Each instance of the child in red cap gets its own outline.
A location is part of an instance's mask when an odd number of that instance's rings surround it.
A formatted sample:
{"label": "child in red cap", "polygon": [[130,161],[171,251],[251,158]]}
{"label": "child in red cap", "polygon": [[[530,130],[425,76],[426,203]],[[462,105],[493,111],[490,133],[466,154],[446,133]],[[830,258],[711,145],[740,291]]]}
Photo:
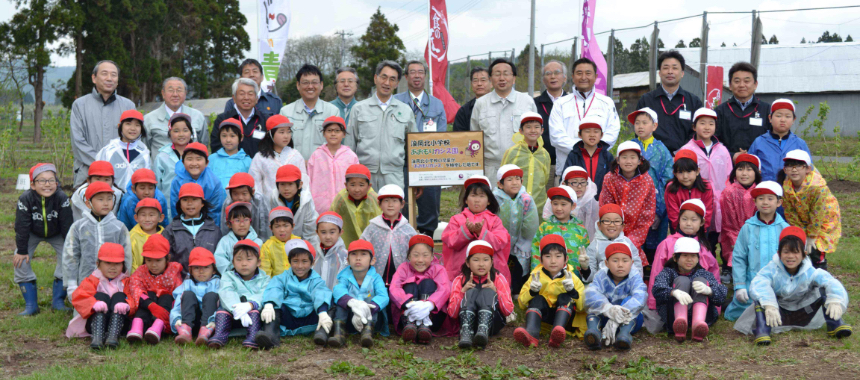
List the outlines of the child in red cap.
{"label": "child in red cap", "polygon": [[114,184],[115,180],[114,169],[110,162],[104,161],[95,161],[90,166],[88,170],[86,181],[82,186],[75,190],[71,197],[71,203],[73,215],[75,221],[81,219],[82,215],[89,212],[89,208],[86,204],[86,192],[89,185],[95,182],[102,182],[109,185],[115,197],[115,203],[112,210],[117,216],[124,192]]}
{"label": "child in red cap", "polygon": [[317,211],[321,214],[329,210],[333,200],[338,193],[345,188],[346,176],[346,170],[352,165],[359,164],[357,155],[347,146],[342,144],[346,135],[345,123],[343,119],[338,116],[332,116],[324,120],[322,127],[322,134],[325,139],[325,143],[319,146],[310,156],[307,161],[307,170],[309,178],[309,184]]}
{"label": "child in red cap", "polygon": [[[174,289],[182,283],[183,268],[180,264],[169,260],[169,243],[162,235],[156,234],[151,236],[144,245],[142,254],[144,264],[132,274],[125,289],[131,309],[131,313],[134,317],[127,339],[130,343],[139,342],[142,338],[151,344],[156,344],[160,341],[162,333],[166,327],[169,331],[169,311],[172,307],[174,299],[172,295]],[[143,330],[149,325],[144,337]]]}
{"label": "child in red cap", "polygon": [[133,261],[132,262],[132,272],[136,271],[138,267],[142,265],[144,260],[142,255],[143,247],[150,236],[162,233],[164,229],[159,223],[165,219],[159,202],[152,198],[147,198],[138,202],[134,210],[134,216],[136,223],[129,233],[132,250]]}
{"label": "child in red cap", "polygon": [[342,239],[347,246],[359,238],[372,219],[380,215],[382,211],[378,202],[378,194],[371,186],[371,173],[365,165],[358,164],[348,167],[345,176],[346,180],[344,189],[337,194],[331,204],[331,211],[338,213],[344,220]]}
{"label": "child in red cap", "polygon": [[18,315],[25,316],[32,315],[39,312],[37,296],[36,275],[32,269],[30,261],[40,242],[46,242],[52,245],[57,255],[54,273],[52,307],[57,311],[68,311],[64,303],[66,295],[63,284],[63,247],[66,236],[74,220],[69,199],[60,187],[55,166],[49,163],[39,163],[30,169],[30,188],[19,197],[15,220],[15,252],[13,256],[14,280],[19,286],[25,301],[25,310]]}
{"label": "child in red cap", "polygon": [[281,166],[288,165],[293,165],[300,169],[302,174],[306,176],[306,169],[305,160],[298,150],[293,149],[292,132],[293,123],[285,116],[277,114],[268,118],[266,125],[267,132],[260,142],[258,154],[254,155],[248,172],[252,175],[259,190],[264,194],[272,194],[276,189],[276,174]]}
{"label": "child in red cap", "polygon": [[[176,112],[169,118],[167,128],[167,134],[172,144],[168,144],[160,147],[154,157],[153,170],[158,181],[157,188],[167,197],[168,205],[176,202],[170,199],[171,189],[172,182],[176,175],[175,170],[176,163],[180,161],[184,153],[186,146],[195,140],[195,134],[191,126],[191,116],[180,112]],[[165,214],[169,217],[173,214],[166,209]]]}
{"label": "child in red cap", "polygon": [[217,175],[222,184],[226,186],[232,177],[238,173],[248,173],[252,162],[252,158],[245,151],[242,147],[243,133],[243,127],[240,121],[234,118],[228,118],[220,123],[218,133],[222,147],[210,155],[210,166]]}
{"label": "child in red cap", "polygon": [[135,219],[137,205],[141,200],[149,198],[153,199],[159,203],[161,207],[161,213],[165,214],[165,218],[158,224],[165,228],[169,224],[169,220],[166,216],[168,208],[168,203],[164,193],[159,190],[157,186],[158,182],[155,174],[151,169],[143,168],[134,172],[131,177],[131,180],[126,189],[119,208],[117,212],[117,218],[125,224],[130,231],[139,223]]}
{"label": "child in red cap", "polygon": [[292,164],[285,164],[277,169],[275,188],[266,194],[270,210],[276,207],[286,207],[292,211],[294,224],[292,234],[309,241],[313,244],[317,244],[317,237],[315,233],[315,221],[318,216],[311,193],[306,185],[307,176],[303,173],[304,169]]}
{"label": "child in red cap", "polygon": [[256,231],[251,227],[253,219],[251,212],[251,204],[244,202],[235,202],[226,208],[227,215],[227,222],[230,228],[230,232],[221,237],[214,253],[216,260],[216,265],[220,273],[225,273],[231,269],[232,253],[233,247],[238,241],[247,239],[255,242],[258,246],[263,244],[261,240],[257,237]]}
{"label": "child in red cap", "polygon": [[95,159],[99,161],[107,161],[113,165],[115,172],[115,183],[118,188],[124,189],[130,181],[133,173],[138,169],[151,167],[151,154],[144,140],[146,136],[146,131],[143,126],[143,116],[139,111],[132,109],[122,113],[118,125],[118,138],[113,139],[98,152]]}
{"label": "child in red cap", "polygon": [[175,218],[179,213],[179,193],[184,184],[193,183],[201,187],[208,203],[208,215],[212,218],[216,225],[220,226],[220,214],[226,193],[216,173],[209,166],[209,155],[208,148],[200,143],[195,142],[187,145],[182,155],[182,165],[177,165],[174,179],[171,184],[170,192],[170,217]]}
{"label": "child in red cap", "polygon": [[183,184],[177,195],[177,206],[181,213],[173,219],[168,227],[161,233],[169,241],[171,260],[176,261],[183,265],[186,273],[188,272],[188,262],[191,250],[196,247],[203,247],[211,252],[215,251],[216,247],[222,236],[220,231],[209,213],[211,208],[200,185],[193,183]]}
{"label": "child in red cap", "polygon": [[175,288],[173,292],[174,303],[170,313],[171,328],[177,335],[174,341],[178,344],[189,344],[193,338],[192,333],[197,329],[197,338],[194,342],[198,346],[206,345],[214,329],[214,316],[218,307],[219,297],[217,292],[220,288],[220,276],[215,266],[215,259],[213,253],[200,246],[191,251],[189,261],[190,277],[184,280],[181,285]]}
{"label": "child in red cap", "polygon": [[272,235],[266,215],[270,208],[265,195],[257,191],[253,177],[250,174],[243,172],[232,174],[227,183],[226,192],[226,196],[222,207],[220,228],[222,235],[226,235],[230,230],[227,220],[227,213],[226,208],[231,204],[235,202],[246,202],[251,204],[251,212],[254,217],[252,221],[252,226],[260,239],[264,241]]}
{"label": "child in red cap", "polygon": [[700,199],[705,207],[707,213],[704,217],[705,231],[709,231],[713,218],[715,197],[712,183],[701,176],[698,164],[698,158],[692,150],[682,149],[675,153],[673,168],[674,178],[668,183],[665,194],[670,232],[675,233],[678,229],[678,225],[681,204],[690,199]]}
{"label": "child in red cap", "polygon": [[[625,236],[624,232],[625,216],[620,206],[615,204],[605,204],[599,208],[599,219],[595,224],[597,229],[587,249],[585,257],[580,257],[579,260],[581,267],[580,272],[582,273],[585,283],[591,283],[599,271],[606,268],[606,260],[605,250],[610,244],[617,243],[625,244],[629,247],[631,252],[638,252],[637,248],[630,239]],[[634,270],[641,278],[643,275],[643,266],[639,254],[632,256]]]}
{"label": "child in red cap", "polygon": [[360,342],[362,347],[370,347],[374,344],[372,338],[374,329],[383,336],[389,336],[387,316],[383,309],[389,304],[388,290],[381,277],[374,268],[375,260],[375,251],[373,246],[370,242],[359,239],[349,244],[348,257],[349,266],[341,271],[338,276],[338,283],[333,290],[333,298],[336,305],[333,327],[327,345],[335,347],[344,347],[346,333],[361,333]]}
{"label": "child in red cap", "polygon": [[71,294],[71,302],[78,314],[70,321],[65,335],[70,338],[92,336],[90,348],[97,350],[103,349],[105,345],[112,349],[117,348],[119,335],[125,331],[130,313],[130,307],[126,300],[126,295],[123,291],[128,282],[126,262],[126,251],[121,245],[113,243],[105,243],[98,250],[97,268],[81,282],[79,287]]}
{"label": "child in red cap", "polygon": [[[552,187],[547,192],[548,200],[554,214],[542,222],[532,240],[530,251],[532,268],[539,266],[541,262],[540,242],[546,235],[555,234],[563,237],[566,243],[567,253],[566,257],[576,276],[583,279],[580,269],[588,268],[587,263],[584,265],[579,262],[579,257],[585,257],[589,239],[587,231],[582,222],[573,215],[578,200],[574,189],[566,186]],[[526,269],[527,273],[532,271]]]}
{"label": "child in red cap", "polygon": [[735,156],[734,166],[725,189],[721,193],[718,200],[721,216],[720,253],[723,260],[723,268],[720,279],[724,283],[731,283],[733,250],[741,229],[748,220],[756,214],[755,198],[750,194],[762,180],[759,166],[760,162],[759,158],[750,154],[742,153]]}

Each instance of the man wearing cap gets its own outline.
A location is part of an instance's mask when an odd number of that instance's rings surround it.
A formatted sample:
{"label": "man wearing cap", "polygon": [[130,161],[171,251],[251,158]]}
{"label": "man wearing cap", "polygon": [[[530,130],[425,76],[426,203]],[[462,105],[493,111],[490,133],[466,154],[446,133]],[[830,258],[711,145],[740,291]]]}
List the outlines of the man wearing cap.
{"label": "man wearing cap", "polygon": [[161,147],[172,144],[168,132],[168,123],[175,112],[183,113],[190,117],[190,128],[192,132],[192,141],[197,141],[209,145],[209,137],[207,129],[207,119],[200,111],[185,105],[187,90],[186,82],[180,77],[169,77],[163,81],[161,93],[163,101],[161,105],[144,116],[143,121],[146,132],[143,140],[151,153],[153,162]]}
{"label": "man wearing cap", "polygon": [[97,63],[93,69],[92,80],[94,87],[91,94],[79,98],[73,103],[70,117],[71,129],[71,142],[74,159],[74,187],[80,186],[86,179],[89,166],[95,161],[97,153],[112,139],[116,137],[116,124],[123,112],[135,108],[132,101],[117,94],[116,90],[118,85],[120,72],[118,66],[113,62],[106,59]]}
{"label": "man wearing cap", "polygon": [[761,159],[761,170],[762,180],[777,180],[777,174],[783,167],[783,161],[787,154],[794,150],[801,150],[809,156],[811,153],[805,141],[792,132],[790,128],[796,119],[795,106],[790,99],[777,99],[772,104],[770,109],[771,129],[755,139],[747,152],[757,156]]}
{"label": "man wearing cap", "polygon": [[[408,91],[394,95],[394,98],[406,104],[411,106],[416,122],[416,127],[419,132],[442,132],[447,131],[447,119],[445,110],[441,101],[425,91],[425,83],[427,68],[425,64],[414,59],[406,64],[406,76]],[[432,236],[438,225],[441,199],[441,186],[422,187],[423,191],[418,193],[417,204],[416,228],[424,234]],[[409,188],[409,181],[407,169],[408,165],[404,167],[405,188]],[[405,207],[403,213],[408,219],[409,207]],[[406,195],[408,203],[408,191]]]}
{"label": "man wearing cap", "polygon": [[240,146],[250,158],[257,154],[259,142],[266,135],[266,120],[276,111],[268,111],[263,107],[268,107],[259,102],[260,90],[258,82],[244,77],[235,80],[232,85],[232,105],[228,108],[215,119],[209,138],[211,151],[216,153],[222,146],[220,140],[220,128],[218,128],[224,120],[232,118],[240,121],[242,126],[243,138]]}
{"label": "man wearing cap", "polygon": [[338,116],[340,112],[337,107],[319,98],[320,94],[324,87],[323,75],[319,68],[313,65],[305,64],[300,68],[295,76],[297,89],[302,98],[281,108],[280,114],[286,116],[293,123],[292,130],[292,141],[295,149],[299,151],[303,158],[308,159],[319,146],[325,144],[322,131],[322,122],[332,116]]}
{"label": "man wearing cap", "polygon": [[359,102],[353,107],[347,127],[345,142],[357,155],[360,162],[371,171],[373,188],[379,188],[383,185],[392,184],[405,188],[404,169],[406,162],[406,132],[418,132],[414,115],[410,106],[396,99],[392,95],[402,75],[402,69],[395,61],[385,60],[377,65],[374,77],[376,92],[369,98]]}
{"label": "man wearing cap", "polygon": [[[610,149],[615,144],[620,132],[620,121],[614,102],[610,97],[597,93],[594,88],[597,77],[596,63],[587,58],[581,58],[573,63],[573,78],[575,90],[574,92],[559,99],[549,114],[549,132],[550,142],[555,150],[556,162],[564,163],[575,144],[581,140],[579,137],[580,125],[586,117],[599,125],[603,133],[601,140],[607,143]],[[564,169],[563,165],[556,164],[555,174],[560,176]]]}
{"label": "man wearing cap", "polygon": [[654,133],[654,137],[664,143],[672,154],[678,150],[693,136],[692,123],[692,117],[694,112],[703,106],[702,101],[696,96],[680,87],[680,82],[684,75],[685,59],[680,53],[674,50],[670,50],[660,54],[658,61],[659,74],[661,82],[660,87],[640,97],[636,107],[638,109],[648,107],[658,113],[658,128]]}
{"label": "man wearing cap", "polygon": [[[250,58],[243,61],[239,66],[239,73],[241,78],[251,79],[257,86],[257,97],[260,110],[269,115],[277,113],[284,104],[281,98],[269,91],[262,91],[262,82],[264,78],[264,74],[263,69],[259,61]],[[224,113],[233,110],[236,103],[236,99],[230,99],[225,105]]]}
{"label": "man wearing cap", "polygon": [[471,90],[476,96],[460,107],[455,117],[453,125],[453,131],[470,131],[471,116],[477,99],[489,93],[492,89],[488,70],[483,67],[476,67],[471,70],[470,77],[470,81]]}
{"label": "man wearing cap", "polygon": [[[538,113],[544,121],[548,121],[555,102],[568,94],[564,89],[568,75],[566,66],[561,62],[557,60],[550,60],[544,67],[542,71],[542,81],[546,89],[537,97],[534,100]],[[556,164],[556,156],[555,149],[550,143],[550,128],[544,127],[542,136],[544,147],[549,153],[552,166]],[[552,167],[549,180],[546,186],[551,187],[554,183],[555,172],[553,167]]]}
{"label": "man wearing cap", "polygon": [[716,137],[727,147],[735,159],[738,154],[746,152],[756,138],[770,130],[771,126],[768,116],[770,112],[770,104],[758,98],[755,94],[757,86],[757,68],[747,62],[737,62],[729,69],[729,85],[733,96],[726,102],[721,102],[714,110],[717,115]]}
{"label": "man wearing cap", "polygon": [[496,175],[504,154],[513,144],[512,137],[519,129],[519,122],[522,114],[529,111],[537,112],[534,101],[531,95],[516,91],[514,87],[517,75],[516,66],[506,59],[500,58],[493,61],[489,67],[491,79],[494,90],[476,101],[470,121],[470,130],[484,132],[484,174],[489,177]]}

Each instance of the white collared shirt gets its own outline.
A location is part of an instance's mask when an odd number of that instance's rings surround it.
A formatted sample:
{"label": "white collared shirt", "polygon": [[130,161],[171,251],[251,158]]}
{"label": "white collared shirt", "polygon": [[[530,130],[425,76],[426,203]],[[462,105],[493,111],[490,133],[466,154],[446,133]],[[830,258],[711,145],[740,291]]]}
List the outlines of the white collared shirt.
{"label": "white collared shirt", "polygon": [[374,97],[377,99],[378,103],[378,104],[382,109],[383,111],[387,110],[388,107],[391,101],[392,97],[389,97],[389,100],[386,102],[381,101],[376,93],[374,93]]}
{"label": "white collared shirt", "polygon": [[564,96],[564,92],[562,90],[562,94],[558,97],[554,97],[548,90],[547,93],[547,94],[553,103],[554,103],[559,99]]}
{"label": "white collared shirt", "polygon": [[244,117],[241,112],[235,104],[234,107],[236,110],[241,120],[244,125],[247,125],[250,120],[255,114],[255,108],[252,108],[251,112],[247,118]]}
{"label": "white collared shirt", "polygon": [[171,110],[166,104],[164,105],[167,115],[168,120],[172,117],[175,112],[179,112],[180,111],[182,106],[180,105],[179,109],[176,111]]}
{"label": "white collared shirt", "polygon": [[[417,96],[416,96],[410,92],[411,99],[417,99],[417,104],[419,104],[420,105],[423,99],[424,93],[424,91],[423,91]],[[413,105],[415,101],[413,100]]]}

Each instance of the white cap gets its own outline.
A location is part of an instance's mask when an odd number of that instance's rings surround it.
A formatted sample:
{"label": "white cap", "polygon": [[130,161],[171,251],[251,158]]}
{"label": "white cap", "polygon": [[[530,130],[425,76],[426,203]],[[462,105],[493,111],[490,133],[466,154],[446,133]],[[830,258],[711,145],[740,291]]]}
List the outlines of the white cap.
{"label": "white cap", "polygon": [[697,110],[694,114],[693,123],[694,123],[701,117],[710,117],[716,119],[717,119],[717,115],[715,111],[711,109],[704,107],[702,107]]}
{"label": "white cap", "polygon": [[308,250],[310,253],[312,250],[306,241],[301,239],[291,239],[286,242],[284,246],[285,252],[288,254],[294,249],[298,248]]}
{"label": "white cap", "polygon": [[693,198],[686,201],[682,203],[679,209],[679,213],[685,210],[689,210],[693,211],[703,217],[706,215],[707,210],[704,204],[701,200],[697,198]]}
{"label": "white cap", "polygon": [[472,184],[477,182],[484,183],[489,187],[492,188],[492,185],[487,177],[482,175],[475,175],[465,180],[464,185],[462,186],[467,187]]}
{"label": "white cap", "polygon": [[404,191],[398,186],[393,184],[389,184],[382,187],[377,194],[377,199],[382,199],[390,197],[394,197],[403,200],[404,198]]}
{"label": "white cap", "polygon": [[521,127],[523,123],[530,121],[537,121],[541,123],[542,126],[543,124],[543,119],[539,113],[528,111],[528,112],[525,112],[521,115],[520,124]]}
{"label": "white cap", "polygon": [[701,247],[699,243],[696,239],[687,237],[682,237],[675,241],[674,248],[674,253],[694,253],[699,254]]}
{"label": "white cap", "polygon": [[786,99],[778,99],[774,101],[771,105],[771,109],[770,113],[773,114],[776,110],[783,109],[787,109],[792,111],[792,113],[795,113],[795,107],[794,103],[790,99]]}
{"label": "white cap", "polygon": [[642,113],[646,113],[650,116],[654,123],[658,123],[658,116],[656,112],[649,107],[645,107],[635,111],[628,115],[628,120],[631,125],[635,124],[635,120],[638,115]]}
{"label": "white cap", "polygon": [[640,154],[641,156],[641,148],[639,144],[633,141],[625,141],[619,145],[617,152],[617,156],[619,156],[624,152],[629,150],[633,150]]}
{"label": "white cap", "polygon": [[473,240],[467,247],[467,257],[473,253],[473,249],[478,248],[478,251],[482,253],[487,253],[493,256],[491,252],[495,252],[491,244],[483,240]]}
{"label": "white cap", "polygon": [[794,149],[796,150],[789,151],[786,155],[783,161],[791,160],[795,160],[805,162],[807,166],[811,166],[812,162],[811,158],[807,152],[803,150],[799,149]]}
{"label": "white cap", "polygon": [[750,191],[752,197],[755,198],[761,195],[772,194],[782,198],[783,195],[783,187],[776,182],[772,181],[763,181]]}
{"label": "white cap", "polygon": [[[506,164],[498,169],[497,176],[498,182],[502,182],[502,180],[506,177],[509,172],[514,171],[519,173],[518,176],[523,177],[523,170],[516,165],[512,164]],[[512,175],[517,175],[517,174],[512,173]]]}
{"label": "white cap", "polygon": [[577,195],[574,189],[568,186],[564,185],[563,185],[558,186],[566,191],[567,191],[570,196],[570,198],[573,202],[574,204],[578,203]]}
{"label": "white cap", "polygon": [[561,182],[563,183],[568,179],[568,175],[572,173],[583,173],[585,176],[585,178],[588,178],[588,172],[583,168],[579,166],[568,166],[564,171],[561,178]]}

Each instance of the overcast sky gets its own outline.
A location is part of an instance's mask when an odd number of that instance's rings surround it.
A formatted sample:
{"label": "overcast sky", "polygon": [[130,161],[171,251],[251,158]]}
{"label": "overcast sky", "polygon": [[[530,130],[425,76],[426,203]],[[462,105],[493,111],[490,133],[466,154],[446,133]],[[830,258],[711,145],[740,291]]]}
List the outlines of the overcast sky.
{"label": "overcast sky", "polygon": [[[291,38],[318,34],[331,35],[342,28],[358,37],[365,32],[370,17],[379,6],[388,19],[400,27],[399,34],[409,51],[423,51],[426,41],[427,19],[427,0],[380,1],[376,0],[292,0]],[[523,0],[449,0],[447,4],[450,29],[449,60],[499,50],[517,49],[517,54],[529,41],[530,2]],[[664,20],[699,14],[703,11],[738,11],[791,9],[859,4],[848,0],[829,0],[813,2],[795,0],[769,1],[724,0],[715,5],[702,1],[678,0],[667,2],[632,0],[597,0],[595,32],[644,25],[657,20]],[[802,38],[815,40],[826,30],[844,36],[860,37],[860,8],[849,9],[770,13],[762,14],[764,34],[769,38],[775,33],[781,44],[798,44]],[[573,37],[580,29],[577,24],[582,0],[539,0],[536,9],[536,46]],[[743,14],[709,15],[711,46],[727,45],[750,46],[751,14]],[[701,17],[660,25],[660,37],[669,48],[682,38],[686,43],[700,35]],[[253,42],[256,35],[256,0],[240,0],[241,10],[248,18],[247,30]],[[650,27],[636,30],[619,32],[615,34],[627,48],[637,38],[651,34]],[[13,2],[0,0],[0,20],[5,21],[15,13]],[[75,58],[71,56],[54,57],[54,66],[73,66]],[[601,48],[605,51],[608,34],[597,36]],[[570,42],[547,47],[570,51]],[[255,47],[247,55],[256,56]]]}

